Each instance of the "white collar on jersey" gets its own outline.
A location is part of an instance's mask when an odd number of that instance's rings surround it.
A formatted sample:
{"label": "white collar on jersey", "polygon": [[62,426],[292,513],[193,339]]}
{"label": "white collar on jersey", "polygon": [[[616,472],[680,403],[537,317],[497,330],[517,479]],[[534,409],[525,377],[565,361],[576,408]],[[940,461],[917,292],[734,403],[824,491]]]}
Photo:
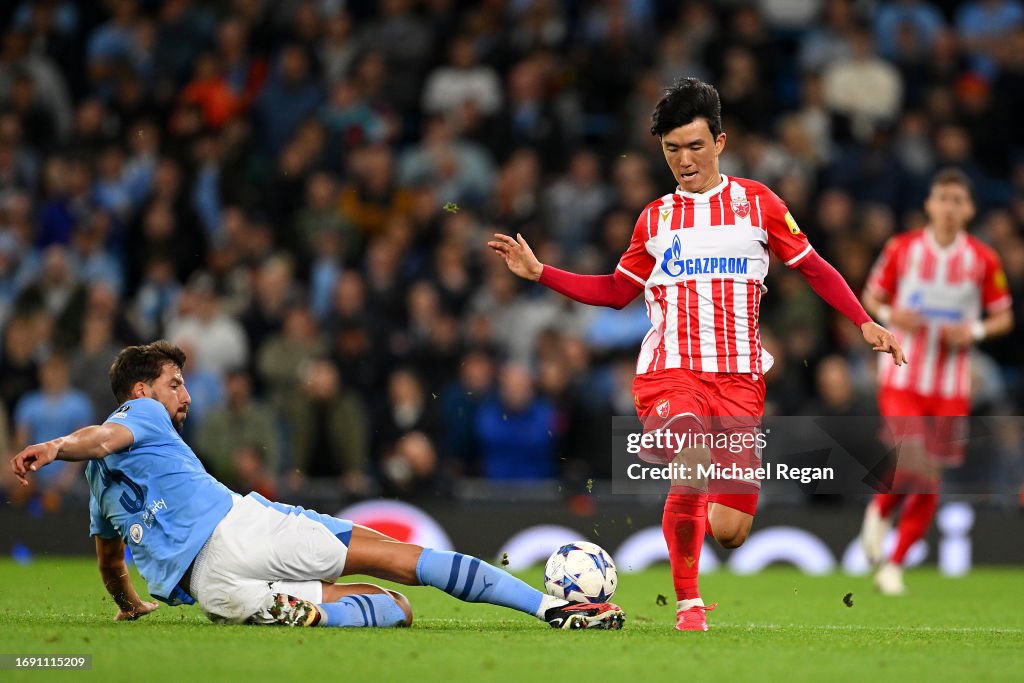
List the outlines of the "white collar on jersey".
{"label": "white collar on jersey", "polygon": [[730,182],[728,176],[720,173],[721,182],[716,186],[703,193],[695,193],[684,191],[677,184],[676,193],[689,198],[707,198],[722,191]]}
{"label": "white collar on jersey", "polygon": [[928,247],[940,254],[944,255],[956,251],[966,239],[965,235],[966,231],[962,230],[958,232],[953,241],[949,244],[945,246],[940,245],[935,237],[934,233],[930,226],[927,226],[924,231],[925,233],[925,241]]}

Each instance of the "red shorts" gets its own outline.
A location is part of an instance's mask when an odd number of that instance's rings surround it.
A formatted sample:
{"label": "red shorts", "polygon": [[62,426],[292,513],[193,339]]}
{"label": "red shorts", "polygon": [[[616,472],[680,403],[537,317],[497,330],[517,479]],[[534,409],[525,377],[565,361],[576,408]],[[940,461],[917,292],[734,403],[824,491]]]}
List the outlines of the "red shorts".
{"label": "red shorts", "polygon": [[934,396],[925,396],[912,391],[888,388],[879,390],[878,401],[880,414],[885,418],[886,436],[894,445],[906,440],[915,439],[924,444],[926,454],[947,466],[954,466],[962,463],[968,431],[969,400],[965,398],[946,398]]}
{"label": "red shorts", "polygon": [[[688,421],[692,430],[715,435],[740,436],[759,429],[764,409],[765,385],[762,377],[752,374],[699,372],[681,369],[670,369],[635,376],[633,384],[635,406],[645,430],[665,427],[671,423],[677,429],[681,420]],[[745,482],[733,481],[718,492],[714,483],[709,484],[709,501],[753,515],[756,511],[760,482]],[[751,447],[740,450],[712,447],[712,461],[721,466],[760,467],[761,461],[759,449]]]}

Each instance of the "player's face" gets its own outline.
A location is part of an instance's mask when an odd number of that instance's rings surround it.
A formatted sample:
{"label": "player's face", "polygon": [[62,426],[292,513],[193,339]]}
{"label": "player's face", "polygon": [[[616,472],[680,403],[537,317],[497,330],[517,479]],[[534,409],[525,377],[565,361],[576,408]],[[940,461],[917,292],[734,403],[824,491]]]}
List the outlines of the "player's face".
{"label": "player's face", "polygon": [[714,138],[707,122],[704,118],[698,118],[693,121],[670,131],[661,138],[663,153],[677,183],[683,191],[698,193],[703,192],[717,185],[720,181],[718,158],[725,146],[726,138],[725,132]]}
{"label": "player's face", "polygon": [[969,193],[963,186],[953,183],[946,183],[933,186],[925,203],[925,209],[930,223],[937,228],[953,231],[963,230],[974,216],[975,208]]}
{"label": "player's face", "polygon": [[148,386],[148,397],[159,401],[167,410],[176,429],[181,431],[187,415],[191,400],[180,369],[172,363],[165,363],[162,369],[161,375]]}

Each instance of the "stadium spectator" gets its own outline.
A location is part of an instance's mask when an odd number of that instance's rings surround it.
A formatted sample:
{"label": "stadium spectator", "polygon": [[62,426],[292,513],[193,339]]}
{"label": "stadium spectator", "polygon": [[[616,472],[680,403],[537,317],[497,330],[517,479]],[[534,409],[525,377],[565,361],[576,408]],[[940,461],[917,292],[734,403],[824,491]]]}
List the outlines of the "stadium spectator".
{"label": "stadium spectator", "polygon": [[563,250],[570,252],[579,245],[591,240],[596,231],[599,218],[610,204],[609,189],[601,177],[600,157],[592,150],[580,150],[573,154],[568,165],[568,173],[544,191],[544,207],[551,237],[557,241]]}
{"label": "stadium spectator", "polygon": [[859,140],[867,140],[879,125],[895,122],[903,99],[903,85],[901,76],[896,68],[875,54],[871,34],[867,29],[858,28],[851,34],[851,53],[849,57],[835,60],[823,71],[822,78],[825,103],[832,112],[844,118],[851,134]]}
{"label": "stadium spectator", "polygon": [[426,123],[422,142],[406,151],[399,160],[398,178],[405,186],[429,185],[434,187],[438,202],[478,207],[485,203],[493,189],[495,174],[492,159],[485,149],[475,143],[456,137],[453,123],[443,118],[435,117]]}
{"label": "stadium spectator", "polygon": [[801,41],[798,62],[801,69],[806,73],[815,74],[820,73],[835,62],[848,59],[853,53],[852,36],[856,23],[853,3],[848,0],[826,0],[821,25],[809,31],[805,38]]}
{"label": "stadium spectator", "polygon": [[999,70],[996,59],[1001,41],[1016,29],[1024,24],[1024,7],[1016,0],[969,0],[958,9],[956,17],[956,28],[958,36],[963,45],[971,56],[973,68],[988,79],[994,78]]}
{"label": "stadium spectator", "polygon": [[940,33],[946,28],[946,22],[938,8],[922,0],[896,0],[880,7],[875,17],[874,32],[880,55],[898,63],[928,58]]}
{"label": "stadium spectator", "polygon": [[482,349],[472,349],[463,354],[457,377],[441,390],[439,397],[440,407],[439,412],[443,427],[442,453],[451,461],[451,466],[456,474],[473,475],[479,473],[481,452],[476,429],[476,417],[480,406],[493,398],[495,379],[495,366],[491,355]]}
{"label": "stadium spectator", "polygon": [[431,495],[440,495],[437,479],[437,455],[435,443],[424,433],[414,430],[405,433],[381,454],[380,465],[382,495],[404,498],[421,498]]}
{"label": "stadium spectator", "polygon": [[[248,371],[242,368],[235,368],[228,372],[224,382],[225,394],[224,404],[208,411],[196,439],[198,454],[211,473],[222,480],[243,487],[249,482],[272,480],[281,472],[281,463],[279,441],[280,435],[276,428],[277,416],[271,408],[255,400],[252,395],[252,379]],[[255,453],[238,454],[242,449],[252,449]]]}
{"label": "stadium spectator", "polygon": [[100,310],[94,310],[87,313],[83,320],[80,343],[70,355],[69,370],[72,385],[86,393],[92,407],[92,415],[107,415],[116,407],[113,397],[109,390],[109,368],[118,352],[123,346],[123,342],[114,336],[113,320],[110,314]]}
{"label": "stadium spectator", "polygon": [[303,373],[303,394],[285,411],[289,427],[291,466],[289,485],[293,490],[301,491],[307,478],[327,478],[338,482],[332,489],[344,496],[365,496],[369,491],[370,481],[366,475],[369,461],[370,435],[367,428],[368,410],[358,395],[344,385],[342,376],[331,361],[317,360],[308,364]]}
{"label": "stadium spectator", "polygon": [[288,257],[281,255],[266,260],[256,269],[250,305],[239,314],[239,320],[243,326],[248,347],[248,355],[254,362],[259,352],[270,336],[281,330],[287,312],[298,300],[298,289],[293,276],[293,265]]}
{"label": "stadium spectator", "polygon": [[448,62],[434,69],[428,76],[424,84],[422,106],[425,113],[433,115],[442,115],[459,127],[459,119],[465,107],[474,107],[483,118],[491,117],[499,111],[502,103],[502,92],[500,82],[494,69],[487,65],[479,63],[474,42],[470,35],[463,34],[453,38],[449,44]]}
{"label": "stadium spectator", "polygon": [[257,374],[263,381],[265,393],[272,406],[280,415],[297,403],[303,390],[305,368],[313,361],[325,357],[327,350],[324,339],[318,332],[316,321],[308,309],[294,306],[288,311],[280,331],[268,338],[259,351],[257,362]]}
{"label": "stadium spectator", "polygon": [[15,303],[15,307],[21,310],[42,312],[52,321],[53,329],[52,341],[60,348],[69,348],[78,337],[82,317],[87,303],[88,291],[78,279],[71,266],[67,249],[57,245],[52,245],[43,252],[41,269],[37,278],[24,289]]}
{"label": "stadium spectator", "polygon": [[[29,444],[51,439],[89,424],[94,420],[91,403],[85,394],[71,386],[67,358],[55,352],[41,364],[39,370],[39,389],[23,395],[14,407],[14,450],[20,450]],[[59,509],[65,494],[81,477],[81,467],[72,463],[61,463],[58,467],[37,479],[33,488],[27,491],[16,488],[17,498],[24,502],[26,496],[40,495],[43,509],[53,512]]]}
{"label": "stadium spectator", "polygon": [[166,331],[168,339],[175,341],[180,346],[186,342],[193,352],[190,367],[209,371],[223,379],[228,369],[244,366],[248,362],[249,348],[245,330],[238,320],[224,312],[212,278],[208,273],[197,272],[190,280],[181,296],[177,313],[168,323]]}
{"label": "stadium spectator", "polygon": [[[399,447],[399,442],[407,435],[414,432],[420,435],[415,441],[426,439],[431,453],[435,450],[435,445],[440,435],[440,422],[434,406],[434,401],[429,398],[421,379],[409,368],[398,368],[388,377],[386,401],[373,417],[374,428],[372,449],[375,461],[380,469],[386,469],[388,457],[407,448],[418,453],[425,450],[420,445],[410,444]],[[418,473],[417,478],[425,477],[428,471]],[[431,473],[435,467],[431,466],[427,470]]]}
{"label": "stadium spectator", "polygon": [[501,370],[496,397],[489,399],[477,410],[475,423],[477,440],[481,447],[480,459],[481,473],[486,479],[494,481],[548,479],[558,475],[555,447],[556,414],[553,406],[547,399],[537,396],[533,378],[527,368],[519,364],[508,364]]}
{"label": "stadium spectator", "polygon": [[263,149],[267,154],[275,156],[281,151],[304,120],[313,113],[323,100],[323,89],[311,75],[308,55],[303,48],[297,45],[289,45],[284,47],[278,56],[276,65],[254,106],[258,135]]}

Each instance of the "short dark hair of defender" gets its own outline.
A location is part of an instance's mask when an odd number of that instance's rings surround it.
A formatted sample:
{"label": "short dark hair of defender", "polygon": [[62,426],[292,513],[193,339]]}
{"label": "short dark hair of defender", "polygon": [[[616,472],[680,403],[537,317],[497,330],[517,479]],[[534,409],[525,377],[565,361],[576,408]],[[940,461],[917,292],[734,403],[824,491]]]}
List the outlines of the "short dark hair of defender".
{"label": "short dark hair of defender", "polygon": [[958,185],[964,188],[967,192],[969,197],[973,198],[973,184],[967,174],[959,168],[951,167],[940,169],[933,177],[930,186],[932,188],[943,185]]}
{"label": "short dark hair of defender", "polygon": [[132,387],[139,381],[150,384],[160,376],[166,364],[172,364],[183,370],[186,360],[186,354],[177,346],[166,340],[160,340],[148,344],[126,347],[120,352],[109,370],[109,375],[112,391],[119,404],[128,400]]}
{"label": "short dark hair of defender", "polygon": [[668,87],[652,113],[651,135],[661,137],[678,127],[686,125],[698,118],[704,118],[708,123],[713,139],[717,139],[722,131],[721,112],[721,103],[718,91],[711,85],[693,77],[688,77],[677,80],[669,89]]}

